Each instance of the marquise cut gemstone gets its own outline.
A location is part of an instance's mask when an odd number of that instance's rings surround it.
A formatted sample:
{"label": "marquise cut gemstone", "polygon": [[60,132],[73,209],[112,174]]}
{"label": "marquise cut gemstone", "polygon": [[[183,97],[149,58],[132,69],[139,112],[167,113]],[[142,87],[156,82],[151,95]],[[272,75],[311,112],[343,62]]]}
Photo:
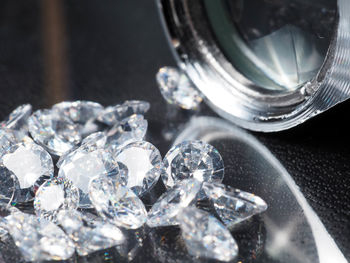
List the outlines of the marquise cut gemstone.
{"label": "marquise cut gemstone", "polygon": [[126,101],[122,104],[118,104],[113,106],[106,107],[99,116],[98,119],[99,121],[104,123],[108,125],[113,125],[126,118],[132,115],[136,114],[143,115],[148,111],[150,107],[150,103],[144,101],[132,100],[128,100],[130,101]]}
{"label": "marquise cut gemstone", "polygon": [[46,110],[39,110],[34,112],[28,120],[28,125],[29,131],[34,140],[38,143],[42,145],[51,153],[60,156],[68,151],[76,145],[81,141],[82,137],[79,131],[79,125],[74,123],[68,118],[63,115],[61,115],[57,112],[52,110],[44,109]]}
{"label": "marquise cut gemstone", "polygon": [[79,148],[68,155],[61,164],[58,174],[58,178],[66,178],[72,182],[74,186],[79,189],[79,194],[80,198],[79,205],[80,208],[91,208],[92,206],[88,194],[89,188],[88,190],[89,184],[91,179],[98,175],[107,175],[110,173],[119,173],[119,167],[117,163],[109,152],[103,149],[99,149],[95,150],[95,148],[90,149],[88,148]]}
{"label": "marquise cut gemstone", "polygon": [[171,104],[174,104],[184,109],[191,110],[196,109],[202,101],[202,97],[201,93],[197,90],[191,82],[186,75],[175,68],[169,67],[163,67],[157,72],[156,78],[160,90],[162,95],[167,102]]}
{"label": "marquise cut gemstone", "polygon": [[27,133],[28,129],[27,124],[28,119],[31,114],[32,110],[32,106],[29,104],[25,104],[18,107],[10,113],[10,114],[7,118],[7,119],[0,123],[0,128],[6,128],[14,130],[21,131],[25,133]]}
{"label": "marquise cut gemstone", "polygon": [[13,201],[18,202],[25,202],[33,200],[35,190],[44,180],[53,176],[54,170],[52,158],[42,147],[32,142],[23,142],[13,146],[1,157],[0,165],[2,172],[15,178],[15,184],[16,188]]}
{"label": "marquise cut gemstone", "polygon": [[162,169],[162,159],[159,150],[154,146],[150,143],[145,141],[137,141],[129,144],[121,149],[117,154],[115,158],[116,160],[125,171],[122,176],[126,178],[121,178],[122,182],[125,182],[127,187],[134,191],[139,196],[150,190],[155,184],[158,180],[160,176]]}
{"label": "marquise cut gemstone", "polygon": [[251,193],[246,192],[220,184],[203,183],[203,189],[208,197],[212,202],[215,209],[220,218],[226,225],[230,227],[257,214],[264,212],[267,208],[267,205],[265,201],[259,197]]}
{"label": "marquise cut gemstone", "polygon": [[132,190],[120,184],[115,184],[111,179],[106,176],[100,176],[91,180],[89,190],[89,195],[92,203],[99,214],[101,216],[112,222],[118,226],[130,229],[137,229],[145,224],[147,217],[147,213],[143,203]]}
{"label": "marquise cut gemstone", "polygon": [[62,210],[68,209],[72,210],[78,208],[79,202],[79,189],[74,186],[70,180],[66,179],[60,179],[54,178],[47,181],[40,186],[36,193],[34,201],[34,208],[36,215],[40,218],[44,218],[55,223],[57,219],[57,214]]}
{"label": "marquise cut gemstone", "polygon": [[20,212],[16,212],[4,218],[5,225],[7,230],[14,240],[26,261],[62,260],[68,260],[73,254],[75,249],[73,243],[61,229],[53,223],[44,219],[39,220],[34,216]]}
{"label": "marquise cut gemstone", "polygon": [[64,230],[74,242],[76,247],[77,253],[82,256],[85,256],[93,252],[104,249],[122,244],[124,242],[125,238],[122,232],[119,228],[114,225],[104,221],[100,220],[95,220],[93,225],[90,220],[76,210],[61,210],[58,215],[58,221]]}
{"label": "marquise cut gemstone", "polygon": [[238,255],[238,245],[226,227],[217,219],[206,212],[193,207],[188,207],[181,210],[177,217],[182,231],[182,236],[185,242],[188,252],[193,256],[213,259],[223,261],[231,261]]}
{"label": "marquise cut gemstone", "polygon": [[174,225],[178,225],[177,216],[182,209],[188,206],[195,200],[196,196],[200,190],[202,183],[195,179],[192,178],[181,181],[172,188],[163,194],[152,207],[148,214],[147,225],[151,227],[157,227]]}
{"label": "marquise cut gemstone", "polygon": [[194,178],[201,182],[215,182],[219,183],[223,180],[224,172],[224,166],[222,158],[218,151],[211,145],[201,141],[185,141],[171,148],[164,158],[163,162],[165,171],[162,175],[162,179],[167,188],[171,188],[177,182],[187,178]]}

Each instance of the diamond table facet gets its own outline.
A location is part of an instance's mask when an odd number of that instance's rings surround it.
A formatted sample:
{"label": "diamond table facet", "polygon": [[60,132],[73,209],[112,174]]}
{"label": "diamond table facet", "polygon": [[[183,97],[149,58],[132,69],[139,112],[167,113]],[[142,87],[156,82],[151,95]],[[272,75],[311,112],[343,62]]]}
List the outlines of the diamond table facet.
{"label": "diamond table facet", "polygon": [[55,111],[45,109],[47,110],[39,110],[34,112],[28,121],[28,125],[29,131],[34,140],[38,143],[42,145],[51,153],[60,156],[68,151],[76,145],[81,141],[82,137],[79,131],[79,125],[74,123],[68,118],[63,115],[61,115]]}
{"label": "diamond table facet", "polygon": [[121,181],[126,182],[126,186],[135,192],[139,196],[150,190],[155,184],[158,180],[162,171],[162,159],[160,153],[157,148],[150,143],[145,141],[140,141],[131,143],[121,149],[117,154],[115,158],[117,162],[122,163],[125,170],[126,170],[124,174],[126,178],[122,178]]}
{"label": "diamond table facet", "polygon": [[224,172],[224,166],[222,158],[217,150],[213,146],[201,141],[185,141],[171,148],[163,159],[165,173],[162,174],[162,179],[167,188],[171,188],[177,182],[187,178],[194,178],[201,182],[215,182],[219,183],[223,180]]}
{"label": "diamond table facet", "polygon": [[57,213],[62,210],[68,209],[70,210],[78,208],[79,202],[79,189],[74,186],[70,180],[66,179],[58,179],[54,178],[47,181],[42,185],[39,188],[36,193],[34,201],[34,208],[36,215],[40,218],[44,218],[55,223],[57,219]]}
{"label": "diamond table facet", "polygon": [[109,178],[105,176],[100,176],[91,180],[89,190],[90,199],[100,216],[109,220],[118,226],[130,229],[136,229],[142,227],[146,221],[147,217],[147,213],[144,205],[132,190],[120,184],[116,184]]}
{"label": "diamond table facet", "polygon": [[178,213],[184,208],[188,206],[195,200],[196,196],[200,190],[202,183],[196,180],[197,179],[189,178],[181,181],[172,188],[163,194],[158,200],[152,207],[148,214],[147,225],[151,227],[156,227],[176,225],[178,224],[177,217]]}
{"label": "diamond table facet", "polygon": [[156,78],[160,90],[162,95],[166,101],[170,104],[174,104],[184,109],[191,110],[197,109],[199,105],[202,101],[202,97],[200,93],[194,86],[190,81],[186,75],[175,68],[169,67],[163,67],[157,72]]}
{"label": "diamond table facet", "polygon": [[150,107],[150,103],[144,101],[132,100],[128,100],[130,101],[126,101],[122,104],[118,104],[113,106],[106,107],[99,116],[98,119],[99,121],[104,123],[108,125],[113,125],[117,123],[125,118],[129,117],[134,114],[143,115],[148,111]]}
{"label": "diamond table facet", "polygon": [[46,179],[53,176],[54,170],[51,156],[40,146],[32,142],[24,142],[12,146],[2,157],[0,163],[3,172],[9,175],[12,175],[16,182],[16,188],[13,201],[18,202],[26,202],[32,200],[34,196],[34,190]]}
{"label": "diamond table facet", "polygon": [[225,224],[226,226],[230,227],[257,214],[261,213],[267,209],[267,205],[265,201],[259,197],[251,193],[246,192],[226,186],[222,184],[203,183],[203,189],[208,197],[212,202],[214,207],[220,218]]}
{"label": "diamond table facet", "polygon": [[217,219],[206,212],[193,207],[187,207],[182,210],[177,217],[182,231],[182,236],[185,242],[188,251],[192,256],[214,259],[222,261],[231,261],[238,255],[238,247],[236,242],[226,227]]}

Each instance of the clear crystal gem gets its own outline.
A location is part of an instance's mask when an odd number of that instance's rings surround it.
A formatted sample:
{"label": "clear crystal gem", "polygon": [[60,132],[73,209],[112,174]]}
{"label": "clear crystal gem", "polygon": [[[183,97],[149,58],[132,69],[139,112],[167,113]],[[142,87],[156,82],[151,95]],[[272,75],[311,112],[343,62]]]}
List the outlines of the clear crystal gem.
{"label": "clear crystal gem", "polygon": [[66,178],[72,181],[73,185],[79,189],[79,194],[80,198],[79,207],[82,208],[91,208],[92,206],[88,194],[89,189],[88,188],[90,180],[94,177],[98,175],[106,175],[110,173],[119,173],[119,168],[117,163],[109,152],[103,149],[87,148],[79,148],[68,155],[61,164],[58,174],[58,178]]}
{"label": "clear crystal gem", "polygon": [[117,154],[115,158],[118,163],[121,163],[126,171],[124,174],[127,177],[122,179],[123,182],[126,182],[126,186],[134,191],[139,196],[150,190],[155,184],[158,180],[160,176],[162,169],[162,159],[159,150],[154,146],[150,143],[145,141],[140,141],[131,143],[121,149]]}
{"label": "clear crystal gem", "polygon": [[3,121],[0,125],[0,127],[7,128],[15,130],[19,130],[26,133],[28,129],[27,125],[27,121],[32,111],[32,106],[29,104],[25,104],[18,107],[13,111],[10,114],[7,119]]}
{"label": "clear crystal gem", "polygon": [[76,245],[76,249],[79,255],[84,256],[88,254],[99,250],[104,249],[118,245],[122,244],[124,242],[125,238],[122,232],[119,228],[114,225],[104,221],[95,221],[93,225],[87,218],[77,211],[71,210],[61,210],[58,215],[58,221],[65,231],[72,239]]}
{"label": "clear crystal gem", "polygon": [[50,155],[40,146],[32,142],[24,142],[12,146],[2,157],[0,163],[1,171],[9,176],[14,175],[16,188],[13,200],[15,202],[26,202],[33,199],[34,192],[39,185],[46,179],[53,176],[54,170],[52,159]]}
{"label": "clear crystal gem", "polygon": [[143,140],[145,136],[147,131],[148,123],[142,115],[133,115],[124,119],[120,122],[112,127],[107,134],[107,145],[111,150],[115,152],[122,147],[131,142]]}
{"label": "clear crystal gem", "polygon": [[98,118],[98,120],[108,125],[113,125],[126,118],[134,114],[144,115],[149,109],[151,104],[145,101],[131,100],[130,101],[126,101],[122,104],[118,104],[113,106],[106,107],[103,111]]}
{"label": "clear crystal gem", "polygon": [[8,234],[8,232],[6,229],[6,225],[2,218],[4,218],[14,213],[19,211],[18,209],[8,204],[0,203],[0,240]]}
{"label": "clear crystal gem", "polygon": [[144,205],[132,190],[120,184],[116,184],[109,178],[105,176],[100,176],[91,180],[89,190],[90,199],[100,216],[109,220],[119,226],[129,229],[137,229],[145,224],[147,217],[147,213]]}
{"label": "clear crystal gem", "polygon": [[261,213],[267,209],[267,205],[265,201],[259,197],[251,193],[246,192],[221,184],[203,183],[203,189],[208,197],[212,202],[215,209],[221,219],[226,225],[230,227],[254,215]]}
{"label": "clear crystal gem", "polygon": [[79,131],[82,136],[85,136],[97,131],[98,126],[93,123],[96,118],[100,115],[103,110],[103,106],[98,103],[89,101],[65,101],[60,103],[56,104],[52,107],[53,110],[58,112],[61,115],[63,115],[72,121],[79,126]]}
{"label": "clear crystal gem", "polygon": [[0,157],[12,146],[20,142],[25,138],[25,134],[23,132],[10,129],[6,128],[0,128]]}
{"label": "clear crystal gem", "polygon": [[182,236],[185,242],[188,252],[193,256],[213,259],[223,261],[231,261],[238,255],[238,247],[236,242],[231,235],[228,229],[217,219],[206,212],[193,207],[186,207],[177,216],[182,232]]}
{"label": "clear crystal gem", "polygon": [[8,216],[4,219],[7,230],[14,240],[26,261],[60,260],[65,260],[70,258],[74,252],[74,244],[62,230],[52,222],[42,219],[38,220],[35,216],[19,212],[15,212]]}
{"label": "clear crystal gem", "polygon": [[[214,182],[219,183],[223,180],[224,172],[224,166],[222,158],[218,151],[213,146],[201,141],[185,141],[171,148],[166,155],[163,161],[164,165],[165,173],[162,174],[162,179],[165,185],[170,189],[177,182],[187,178],[194,178],[201,182]],[[201,198],[205,195],[202,192]]]}
{"label": "clear crystal gem", "polygon": [[44,218],[53,222],[56,222],[57,218],[57,213],[64,209],[77,209],[79,202],[79,189],[74,186],[70,180],[64,179],[58,179],[54,178],[47,181],[39,187],[36,193],[34,201],[34,207],[36,215],[40,218]]}
{"label": "clear crystal gem", "polygon": [[201,188],[201,183],[195,179],[191,178],[181,181],[172,188],[163,194],[152,207],[148,214],[147,225],[151,227],[156,227],[173,225],[177,225],[178,223],[176,216],[178,215],[181,209],[186,207],[190,205],[194,200],[197,194]]}
{"label": "clear crystal gem", "polygon": [[42,145],[51,153],[59,156],[63,154],[69,150],[80,142],[82,138],[80,133],[78,124],[73,123],[71,120],[63,115],[61,115],[56,111],[44,109],[45,110],[41,110],[35,111],[29,119],[28,122],[29,131],[34,140],[38,143]]}
{"label": "clear crystal gem", "polygon": [[175,68],[169,67],[163,67],[157,72],[156,78],[160,90],[162,95],[168,103],[176,105],[184,109],[190,110],[198,108],[199,104],[203,101],[201,94],[195,87],[191,82],[186,75]]}
{"label": "clear crystal gem", "polygon": [[0,188],[0,206],[2,202],[3,203],[7,204],[12,202],[16,188],[18,184],[18,182],[14,174],[5,167],[2,165],[0,165],[0,183],[1,181]]}

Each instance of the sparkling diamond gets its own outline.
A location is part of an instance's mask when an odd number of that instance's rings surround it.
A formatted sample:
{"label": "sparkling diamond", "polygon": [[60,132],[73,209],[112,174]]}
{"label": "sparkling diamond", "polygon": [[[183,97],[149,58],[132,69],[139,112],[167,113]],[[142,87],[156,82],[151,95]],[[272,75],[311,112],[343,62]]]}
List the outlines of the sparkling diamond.
{"label": "sparkling diamond", "polygon": [[34,207],[36,215],[40,218],[44,218],[51,221],[56,222],[57,218],[57,213],[64,209],[77,209],[79,202],[79,189],[74,186],[70,180],[64,179],[58,179],[54,178],[45,182],[44,184],[40,186],[36,193],[34,201]]}
{"label": "sparkling diamond", "polygon": [[192,178],[181,181],[172,188],[163,194],[153,206],[148,214],[147,225],[151,227],[156,227],[174,225],[178,224],[176,217],[182,208],[189,206],[193,201],[201,188],[201,183],[195,179]]}
{"label": "sparkling diamond", "polygon": [[61,115],[63,115],[72,121],[79,126],[79,131],[82,136],[85,136],[92,133],[97,131],[98,126],[93,123],[96,118],[100,115],[103,110],[103,106],[98,103],[89,101],[75,101],[71,102],[69,101],[65,101],[60,103],[56,104],[52,107],[53,110],[58,112]]}
{"label": "sparkling diamond", "polygon": [[112,180],[105,176],[100,176],[91,180],[89,190],[90,199],[99,215],[109,220],[119,226],[129,229],[136,229],[141,227],[146,221],[147,217],[147,213],[144,205],[132,190],[119,184],[114,184]]}
{"label": "sparkling diamond", "polygon": [[85,148],[79,148],[75,151],[70,153],[64,160],[61,164],[58,174],[58,178],[66,178],[72,181],[73,185],[79,189],[79,194],[80,198],[79,207],[84,208],[92,208],[91,203],[88,194],[88,188],[90,180],[94,177],[98,175],[105,175],[111,173],[119,173],[119,168],[117,162],[113,159],[111,154],[103,149]]}
{"label": "sparkling diamond", "polygon": [[150,108],[150,104],[145,101],[131,100],[130,101],[126,101],[122,104],[118,104],[113,106],[106,107],[103,111],[98,118],[98,120],[108,125],[113,125],[124,119],[134,114],[144,115],[149,109]]}
{"label": "sparkling diamond", "polygon": [[213,202],[213,206],[223,222],[228,226],[232,226],[254,215],[261,213],[267,209],[267,205],[264,200],[257,196],[253,194],[229,187],[222,184],[203,183],[203,189],[208,197]]}
{"label": "sparkling diamond", "polygon": [[[185,141],[171,148],[163,160],[165,171],[162,175],[162,179],[165,185],[170,189],[177,182],[187,178],[194,178],[201,182],[214,182],[219,183],[223,180],[224,172],[224,166],[223,161],[218,151],[213,146],[201,141]],[[204,193],[200,194],[203,198]]]}
{"label": "sparkling diamond", "polygon": [[34,140],[38,143],[44,146],[49,152],[59,156],[70,150],[73,147],[78,144],[82,140],[81,135],[79,132],[79,126],[63,115],[61,115],[55,111],[45,109],[47,110],[39,110],[33,113],[28,122],[29,131]]}
{"label": "sparkling diamond", "polygon": [[6,226],[4,222],[3,223],[3,218],[4,218],[12,214],[13,213],[20,211],[16,208],[7,204],[0,203],[0,239],[1,239],[8,234],[8,231],[6,230]]}
{"label": "sparkling diamond", "polygon": [[38,220],[35,216],[19,212],[15,212],[8,216],[4,219],[7,230],[14,240],[26,261],[60,260],[65,260],[70,258],[74,252],[74,244],[61,229],[52,222],[42,219]]}
{"label": "sparkling diamond", "polygon": [[115,125],[108,131],[107,136],[107,144],[111,149],[112,151],[116,151],[130,142],[142,140],[144,138],[147,131],[148,123],[142,115],[133,115],[124,119],[119,123]]}
{"label": "sparkling diamond", "polygon": [[33,199],[36,188],[41,184],[43,180],[53,176],[54,170],[51,156],[40,146],[32,142],[24,142],[12,146],[1,159],[0,163],[1,171],[9,176],[14,175],[16,188],[13,201],[18,202],[26,202]]}
{"label": "sparkling diamond", "polygon": [[182,210],[177,217],[182,231],[182,236],[185,242],[188,252],[193,256],[213,259],[223,261],[231,261],[238,255],[238,247],[236,242],[231,235],[227,228],[214,217],[205,212],[194,207],[187,207]]}
{"label": "sparkling diamond", "polygon": [[162,95],[168,103],[177,105],[182,108],[189,110],[196,109],[202,101],[202,97],[200,93],[194,86],[190,81],[186,75],[175,68],[169,67],[163,67],[157,72],[156,78],[160,90]]}
{"label": "sparkling diamond", "polygon": [[10,114],[7,119],[0,124],[0,127],[3,127],[15,130],[19,130],[25,132],[27,132],[28,127],[27,126],[27,121],[32,111],[32,106],[29,104],[25,104],[18,107],[13,111]]}
{"label": "sparkling diamond", "polygon": [[58,215],[58,221],[65,231],[72,239],[76,245],[76,249],[79,255],[84,256],[88,254],[99,250],[104,249],[118,245],[122,244],[124,241],[124,236],[120,229],[114,225],[104,221],[95,221],[93,226],[87,218],[77,211],[69,210],[62,210]]}
{"label": "sparkling diamond", "polygon": [[20,142],[25,138],[25,134],[24,133],[20,131],[16,131],[11,129],[5,128],[0,128],[0,157],[12,146]]}
{"label": "sparkling diamond", "polygon": [[134,191],[139,196],[146,192],[150,190],[158,180],[160,176],[162,169],[162,159],[160,153],[157,148],[150,143],[145,141],[141,141],[137,142],[133,142],[122,148],[115,158],[118,163],[122,163],[124,166],[126,178],[122,179],[122,181],[126,182],[126,186]]}
{"label": "sparkling diamond", "polygon": [[18,182],[14,174],[10,172],[7,168],[1,165],[0,166],[0,183],[1,181],[0,188],[0,206],[2,202],[3,203],[7,204],[12,202],[16,188],[18,184]]}

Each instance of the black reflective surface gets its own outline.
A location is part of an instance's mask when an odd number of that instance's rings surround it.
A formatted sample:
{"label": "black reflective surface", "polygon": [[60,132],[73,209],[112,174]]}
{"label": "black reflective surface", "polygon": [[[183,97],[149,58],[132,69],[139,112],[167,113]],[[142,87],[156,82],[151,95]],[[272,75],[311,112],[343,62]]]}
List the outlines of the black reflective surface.
{"label": "black reflective surface", "polygon": [[[15,1],[1,1],[0,20],[0,117],[4,117],[19,104],[30,103],[36,108],[48,107],[53,103],[68,99],[83,99],[97,101],[105,105],[114,104],[129,99],[143,99],[151,102],[151,109],[147,116],[149,123],[149,140],[158,147],[164,156],[174,138],[191,116],[187,113],[172,111],[161,98],[154,79],[157,69],[164,65],[175,65],[173,60],[159,22],[155,3],[151,1],[117,1],[107,0],[102,3],[98,1],[35,1],[31,0]],[[350,258],[350,213],[350,170],[349,129],[347,124],[349,104],[345,103],[315,119],[290,131],[276,134],[255,134],[275,155],[286,168],[345,256]],[[217,148],[222,154],[227,163],[235,163],[235,147],[229,143],[217,143]],[[146,255],[156,250],[150,247],[135,258],[135,262],[145,262]],[[106,252],[96,257],[95,262],[106,260],[118,260]],[[241,166],[229,166],[229,171],[248,171],[249,167]],[[199,115],[215,115],[204,104]],[[84,261],[94,261],[92,257]],[[1,248],[2,256],[6,254]],[[11,252],[12,257],[17,252]],[[244,154],[244,147],[240,152]]]}

